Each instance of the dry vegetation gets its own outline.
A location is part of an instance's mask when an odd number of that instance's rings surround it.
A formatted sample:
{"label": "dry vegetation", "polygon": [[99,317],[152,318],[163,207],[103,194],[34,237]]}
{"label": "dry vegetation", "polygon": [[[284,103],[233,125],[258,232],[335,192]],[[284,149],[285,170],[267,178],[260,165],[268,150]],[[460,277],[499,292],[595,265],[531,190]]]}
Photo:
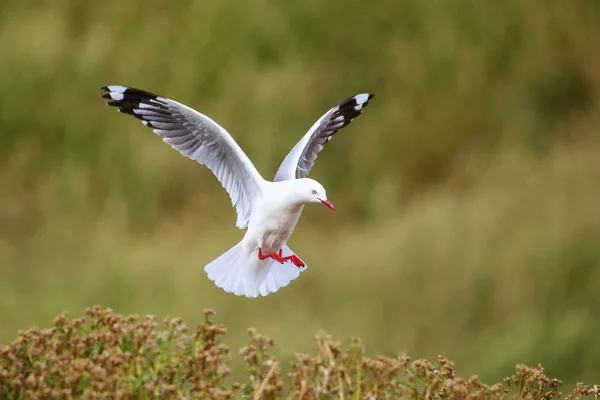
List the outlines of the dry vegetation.
{"label": "dry vegetation", "polygon": [[21,332],[11,344],[0,346],[0,396],[4,399],[227,399],[327,399],[527,399],[536,400],[562,398],[569,400],[591,395],[597,399],[600,387],[581,384],[564,392],[559,379],[547,377],[541,364],[533,368],[518,364],[512,375],[493,385],[484,384],[475,376],[465,379],[456,376],[454,363],[439,355],[435,361],[413,360],[405,355],[394,357],[380,356],[372,358],[364,356],[362,342],[356,338],[346,349],[329,336],[317,336],[317,355],[297,353],[288,374],[283,374],[280,361],[270,353],[275,344],[274,340],[260,334],[253,328],[249,329],[250,343],[238,351],[246,362],[245,383],[231,382],[227,379],[231,372],[229,362],[232,356],[230,348],[222,344],[227,328],[212,322],[213,310],[204,310],[205,321],[192,332],[180,318],[166,318],[160,327],[155,316],[119,315],[111,310],[95,307],[85,311],[85,317],[69,320],[66,313],[56,318],[51,329],[32,328]]}

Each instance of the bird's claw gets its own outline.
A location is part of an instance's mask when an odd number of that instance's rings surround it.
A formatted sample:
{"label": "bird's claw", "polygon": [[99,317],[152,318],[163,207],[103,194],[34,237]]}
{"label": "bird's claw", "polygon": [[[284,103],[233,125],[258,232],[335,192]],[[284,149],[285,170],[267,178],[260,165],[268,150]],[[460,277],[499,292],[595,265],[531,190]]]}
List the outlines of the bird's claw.
{"label": "bird's claw", "polygon": [[258,253],[258,257],[261,261],[267,258],[271,258],[280,263],[283,264],[285,260],[284,259],[281,255],[281,249],[279,254],[274,253],[276,252],[271,252],[267,254],[266,255],[262,253],[262,249],[260,247]]}
{"label": "bird's claw", "polygon": [[296,267],[301,268],[305,266],[304,262],[298,257],[294,254],[291,254],[293,255],[287,257],[283,257],[282,252],[282,250],[279,251],[279,256],[282,257],[283,260],[286,261],[290,260]]}
{"label": "bird's claw", "polygon": [[284,259],[287,260],[291,260],[294,264],[296,267],[301,268],[305,267],[305,263],[298,257],[295,255],[293,255],[286,258]]}
{"label": "bird's claw", "polygon": [[298,257],[294,254],[290,255],[292,256],[283,257],[282,250],[281,248],[278,253],[271,252],[266,255],[262,253],[262,249],[260,247],[258,253],[258,258],[262,260],[269,258],[271,258],[282,264],[286,261],[291,261],[296,267],[301,268],[305,267],[305,263]]}

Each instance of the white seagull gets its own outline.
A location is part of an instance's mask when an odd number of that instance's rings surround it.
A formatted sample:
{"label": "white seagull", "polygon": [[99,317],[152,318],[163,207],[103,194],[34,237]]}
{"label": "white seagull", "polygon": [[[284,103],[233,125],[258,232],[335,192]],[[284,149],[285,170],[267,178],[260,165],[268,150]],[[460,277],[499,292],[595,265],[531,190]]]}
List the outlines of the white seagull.
{"label": "white seagull", "polygon": [[106,104],[116,107],[120,111],[139,119],[181,154],[207,166],[214,174],[228,193],[237,211],[237,228],[248,230],[240,242],[204,267],[209,277],[219,287],[238,296],[255,297],[268,295],[286,286],[308,267],[286,244],[293,231],[302,212],[305,203],[321,203],[333,210],[335,206],[328,200],[324,187],[316,181],[305,177],[313,166],[319,152],[337,131],[348,124],[359,115],[374,95],[366,93],[356,95],[345,100],[325,113],[308,131],[284,159],[271,183],[264,179],[247,156],[227,131],[210,118],[176,101],[143,90],[122,86],[114,85],[101,88],[107,92],[102,97],[111,100]]}

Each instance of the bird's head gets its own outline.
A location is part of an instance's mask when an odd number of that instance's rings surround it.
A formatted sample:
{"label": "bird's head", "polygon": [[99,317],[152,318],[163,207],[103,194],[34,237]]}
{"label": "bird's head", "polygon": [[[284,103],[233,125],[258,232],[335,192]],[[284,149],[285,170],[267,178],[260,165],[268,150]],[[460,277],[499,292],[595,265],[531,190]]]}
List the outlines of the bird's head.
{"label": "bird's head", "polygon": [[299,194],[302,199],[304,203],[321,203],[323,204],[332,210],[336,210],[334,206],[327,198],[326,190],[321,184],[314,180],[309,178],[297,179]]}

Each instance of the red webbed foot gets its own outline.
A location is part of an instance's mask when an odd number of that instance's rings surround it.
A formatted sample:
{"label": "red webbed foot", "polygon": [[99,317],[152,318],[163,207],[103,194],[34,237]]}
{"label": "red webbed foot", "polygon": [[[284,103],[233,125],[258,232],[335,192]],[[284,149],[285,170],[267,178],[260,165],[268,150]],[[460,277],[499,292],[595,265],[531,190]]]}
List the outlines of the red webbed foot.
{"label": "red webbed foot", "polygon": [[284,261],[292,261],[292,262],[296,267],[300,268],[305,267],[305,263],[298,257],[294,254],[290,256],[286,257],[283,257],[282,254],[282,250],[279,251],[279,256],[283,258],[281,259]]}
{"label": "red webbed foot", "polygon": [[305,267],[305,263],[298,257],[296,255],[292,255],[292,256],[285,258],[292,261],[296,267],[301,268]]}
{"label": "red webbed foot", "polygon": [[281,255],[281,249],[278,255],[274,252],[271,252],[267,254],[266,255],[262,253],[262,249],[260,247],[258,253],[258,257],[260,260],[264,260],[268,258],[271,258],[282,264],[283,264],[285,260],[284,259]]}

